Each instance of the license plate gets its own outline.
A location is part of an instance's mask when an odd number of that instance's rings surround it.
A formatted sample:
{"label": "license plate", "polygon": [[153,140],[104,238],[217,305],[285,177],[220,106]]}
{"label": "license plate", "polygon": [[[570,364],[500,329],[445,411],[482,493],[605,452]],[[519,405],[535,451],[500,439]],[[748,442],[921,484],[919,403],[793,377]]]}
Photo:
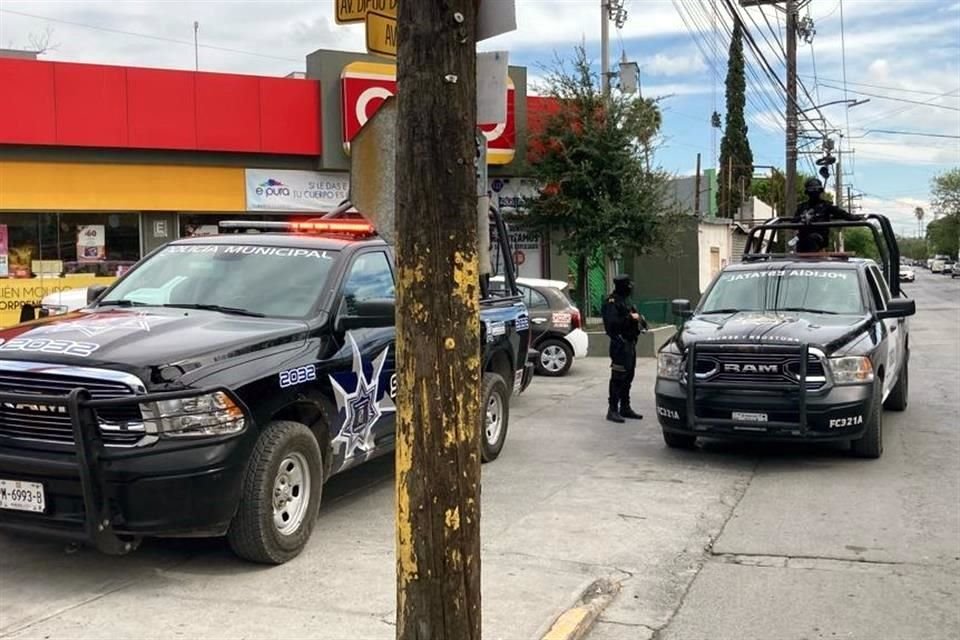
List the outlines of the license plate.
{"label": "license plate", "polygon": [[732,420],[741,422],[760,423],[768,422],[768,414],[764,413],[738,412],[732,412]]}
{"label": "license plate", "polygon": [[45,497],[43,485],[39,483],[20,481],[0,479],[0,509],[4,509],[42,513],[45,509]]}

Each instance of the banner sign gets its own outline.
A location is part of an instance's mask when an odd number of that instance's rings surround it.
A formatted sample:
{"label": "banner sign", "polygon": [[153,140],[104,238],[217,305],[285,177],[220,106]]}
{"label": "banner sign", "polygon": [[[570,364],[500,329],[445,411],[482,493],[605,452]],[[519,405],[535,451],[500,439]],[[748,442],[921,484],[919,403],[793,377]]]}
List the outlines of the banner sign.
{"label": "banner sign", "polygon": [[8,237],[8,230],[7,225],[0,225],[0,277],[4,278],[9,277],[9,252],[8,248],[9,244]]}
{"label": "banner sign", "polygon": [[245,169],[246,207],[248,211],[329,211],[335,208],[349,196],[349,176],[345,173],[326,173],[311,171],[287,170]]}
{"label": "banner sign", "polygon": [[77,258],[79,263],[100,262],[106,260],[105,241],[105,225],[80,225],[77,231]]}
{"label": "banner sign", "polygon": [[[348,154],[350,142],[388,97],[396,94],[396,67],[392,64],[361,62],[353,62],[344,67],[341,76],[341,99],[342,127],[344,150]],[[516,122],[515,113],[516,90],[513,81],[507,78],[507,90],[506,117],[504,122],[479,123],[480,128],[488,142],[488,165],[508,165],[515,157]]]}

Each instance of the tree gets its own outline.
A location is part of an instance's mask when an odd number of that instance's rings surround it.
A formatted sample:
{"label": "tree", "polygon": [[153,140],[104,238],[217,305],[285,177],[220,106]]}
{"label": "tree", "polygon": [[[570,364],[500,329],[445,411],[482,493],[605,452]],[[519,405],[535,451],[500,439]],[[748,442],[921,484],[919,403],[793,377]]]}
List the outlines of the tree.
{"label": "tree", "polygon": [[930,254],[943,254],[956,258],[960,249],[960,215],[950,214],[930,222],[927,226],[926,235]]}
{"label": "tree", "polygon": [[900,250],[901,257],[917,260],[925,259],[928,257],[927,244],[923,238],[898,236],[897,240]]}
{"label": "tree", "polygon": [[753,156],[748,138],[748,128],[744,114],[746,101],[745,94],[746,86],[743,47],[743,29],[739,20],[735,20],[729,51],[728,68],[726,80],[726,121],[721,144],[718,201],[719,216],[733,218],[750,190],[753,167]]}
{"label": "tree", "polygon": [[935,177],[932,182],[932,205],[939,214],[945,216],[960,216],[960,166]]}
{"label": "tree", "polygon": [[869,258],[879,262],[882,258],[874,236],[869,229],[862,227],[843,228],[843,239],[845,251],[856,254],[858,257]]}
{"label": "tree", "polygon": [[[769,177],[754,180],[751,186],[750,194],[774,208],[777,215],[787,217],[792,216],[795,212],[784,212],[784,197],[786,185],[785,173],[777,169],[773,169]],[[812,176],[798,174],[796,184],[797,202],[803,202],[807,197],[804,191],[804,183]],[[832,201],[832,194],[826,191],[823,195],[824,199]]]}
{"label": "tree", "polygon": [[558,59],[552,69],[548,69],[542,92],[553,99],[553,112],[544,116],[541,132],[531,139],[531,174],[543,187],[539,195],[527,202],[526,226],[543,236],[558,231],[560,250],[576,258],[579,298],[585,309],[589,296],[587,290],[588,262],[598,253],[612,259],[629,252],[642,253],[663,245],[669,238],[674,210],[668,198],[669,177],[662,170],[648,168],[647,160],[652,153],[662,119],[656,100],[638,98],[618,93],[605,98],[584,48],[579,46],[570,65]]}
{"label": "tree", "polygon": [[396,557],[397,587],[396,634],[399,639],[480,640],[480,385],[479,268],[476,158],[476,3],[472,0],[406,0],[399,3],[398,74],[396,166],[406,168],[396,175],[397,348]]}

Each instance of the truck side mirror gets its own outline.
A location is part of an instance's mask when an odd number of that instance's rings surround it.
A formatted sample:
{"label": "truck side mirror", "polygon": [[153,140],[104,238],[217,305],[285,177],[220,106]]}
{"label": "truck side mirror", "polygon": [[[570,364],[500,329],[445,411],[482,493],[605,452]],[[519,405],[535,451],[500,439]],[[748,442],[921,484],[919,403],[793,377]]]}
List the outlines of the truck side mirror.
{"label": "truck side mirror", "polygon": [[671,304],[673,316],[685,319],[692,317],[693,314],[690,301],[686,299],[674,299]]}
{"label": "truck side mirror", "polygon": [[342,315],[337,322],[337,329],[341,331],[353,329],[386,327],[393,326],[395,322],[395,298],[379,298],[356,301],[349,313]]}
{"label": "truck side mirror", "polygon": [[902,318],[915,315],[916,311],[915,301],[913,299],[901,298],[895,298],[890,300],[885,310],[878,311],[877,315],[879,319],[887,319]]}
{"label": "truck side mirror", "polygon": [[88,287],[86,299],[87,305],[91,305],[97,301],[108,288],[106,285],[95,285]]}

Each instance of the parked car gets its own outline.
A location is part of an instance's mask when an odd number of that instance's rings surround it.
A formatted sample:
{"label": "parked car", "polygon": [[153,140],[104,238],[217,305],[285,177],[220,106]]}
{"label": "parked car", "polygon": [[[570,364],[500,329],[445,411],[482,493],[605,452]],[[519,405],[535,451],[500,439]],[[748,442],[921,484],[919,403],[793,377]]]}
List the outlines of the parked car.
{"label": "parked car", "polygon": [[[533,349],[539,352],[536,368],[538,374],[552,377],[567,375],[575,359],[586,357],[588,352],[588,335],[583,331],[581,313],[567,295],[568,284],[564,281],[529,278],[518,278],[517,283],[530,314]],[[491,285],[503,286],[503,278],[492,278]]]}
{"label": "parked car", "polygon": [[915,282],[915,272],[912,267],[906,266],[901,266],[899,273],[899,278],[901,282]]}
{"label": "parked car", "polygon": [[951,260],[948,260],[943,262],[943,268],[941,272],[944,275],[952,275],[954,267],[957,263]]}
{"label": "parked car", "polygon": [[960,262],[955,262],[952,267],[951,272],[951,278],[953,278],[960,277]]}

